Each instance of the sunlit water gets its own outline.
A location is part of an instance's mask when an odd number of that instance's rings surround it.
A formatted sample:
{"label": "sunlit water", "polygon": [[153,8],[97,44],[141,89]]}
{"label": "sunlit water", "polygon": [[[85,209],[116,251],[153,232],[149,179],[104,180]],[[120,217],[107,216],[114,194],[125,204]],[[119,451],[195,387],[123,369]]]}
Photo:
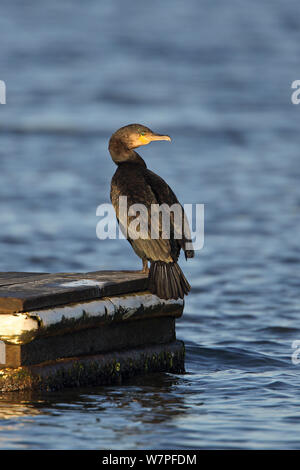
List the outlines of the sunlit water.
{"label": "sunlit water", "polygon": [[87,2],[58,2],[4,2],[0,10],[0,78],[7,84],[7,105],[0,105],[0,157],[1,271],[91,271],[101,269],[139,269],[140,263],[126,240],[97,240],[96,235],[96,206],[109,200],[110,179],[115,169],[106,149],[110,133],[126,123],[141,122],[162,133],[171,134],[173,143],[154,143],[140,151],[151,169],[166,179],[183,203],[205,203],[205,244],[194,260],[180,262],[193,288],[186,301],[184,316],[177,323],[177,337],[186,341],[186,375],[157,375],[135,379],[123,386],[90,388],[47,394],[0,395],[0,448],[5,449],[103,449],[300,448],[300,365],[292,364],[292,342],[300,339],[300,247],[300,163],[300,108],[291,103],[291,82],[299,78],[300,5],[295,1],[218,2],[191,0]]}

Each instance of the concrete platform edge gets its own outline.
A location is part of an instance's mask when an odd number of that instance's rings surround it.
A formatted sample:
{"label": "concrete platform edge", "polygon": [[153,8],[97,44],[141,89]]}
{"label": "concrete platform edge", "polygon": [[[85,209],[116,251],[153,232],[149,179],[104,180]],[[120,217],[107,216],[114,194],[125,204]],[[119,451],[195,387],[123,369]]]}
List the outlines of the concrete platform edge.
{"label": "concrete platform edge", "polygon": [[183,341],[177,340],[166,344],[154,345],[102,354],[69,358],[31,366],[25,366],[13,369],[6,368],[0,371],[0,392],[28,390],[41,390],[52,391],[72,387],[117,384],[121,384],[130,377],[156,372],[184,373],[184,365],[185,349]]}

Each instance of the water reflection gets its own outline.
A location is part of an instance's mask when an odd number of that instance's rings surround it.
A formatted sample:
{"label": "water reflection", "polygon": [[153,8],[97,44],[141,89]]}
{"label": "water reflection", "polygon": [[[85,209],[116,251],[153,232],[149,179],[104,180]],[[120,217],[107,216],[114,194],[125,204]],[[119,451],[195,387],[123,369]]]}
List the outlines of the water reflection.
{"label": "water reflection", "polygon": [[179,376],[169,374],[159,373],[130,379],[121,387],[109,387],[109,386],[73,389],[65,389],[63,394],[55,392],[40,392],[32,391],[10,392],[0,394],[0,420],[24,416],[35,416],[41,413],[49,413],[53,410],[67,410],[78,407],[85,411],[100,411],[105,411],[110,408],[117,408],[121,411],[134,407],[150,413],[146,415],[140,414],[138,418],[153,423],[162,422],[174,415],[184,413],[185,408],[183,397],[174,393],[174,387],[184,380]]}
{"label": "water reflection", "polygon": [[37,416],[40,412],[36,404],[32,402],[32,392],[28,391],[22,391],[18,392],[0,393],[0,431],[1,429],[1,420],[12,420],[10,419],[26,416]]}
{"label": "water reflection", "polygon": [[[10,447],[8,430],[12,431],[16,439],[20,438],[25,446],[22,435],[23,426],[30,428],[31,440],[30,448],[40,447],[41,439],[41,432],[57,433],[66,426],[73,434],[75,440],[85,436],[92,428],[93,436],[89,444],[93,448],[122,448],[126,443],[134,448],[138,440],[145,449],[148,445],[147,440],[153,429],[159,428],[166,430],[177,417],[183,419],[187,409],[183,395],[177,390],[179,383],[183,385],[184,377],[170,374],[152,374],[145,377],[133,378],[121,387],[99,387],[64,390],[63,394],[54,392],[48,393],[27,392],[2,394],[0,400],[0,446],[5,449]],[[52,448],[53,443],[49,439],[43,444],[43,448]],[[59,446],[56,441],[55,447]]]}

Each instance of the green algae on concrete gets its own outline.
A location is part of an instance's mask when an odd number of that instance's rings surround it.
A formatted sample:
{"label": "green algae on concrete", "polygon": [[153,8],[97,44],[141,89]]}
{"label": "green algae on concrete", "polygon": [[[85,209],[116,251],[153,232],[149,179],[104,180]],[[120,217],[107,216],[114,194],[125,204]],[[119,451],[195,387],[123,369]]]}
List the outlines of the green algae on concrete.
{"label": "green algae on concrete", "polygon": [[127,378],[152,372],[160,372],[183,373],[185,350],[183,342],[178,340],[167,344],[156,345],[109,353],[58,360],[46,363],[12,369],[7,368],[0,371],[0,392],[27,390],[44,390],[51,391],[69,387],[96,385],[120,384]]}

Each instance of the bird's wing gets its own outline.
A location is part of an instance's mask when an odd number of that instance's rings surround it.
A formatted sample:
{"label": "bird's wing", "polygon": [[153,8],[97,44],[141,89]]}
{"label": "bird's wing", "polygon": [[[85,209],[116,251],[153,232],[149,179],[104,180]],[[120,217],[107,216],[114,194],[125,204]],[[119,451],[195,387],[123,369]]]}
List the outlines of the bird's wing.
{"label": "bird's wing", "polygon": [[[158,238],[152,237],[150,220],[152,205],[156,204],[161,204],[151,186],[151,180],[147,178],[147,170],[142,167],[133,179],[130,174],[126,175],[126,170],[121,172],[116,172],[112,181],[111,198],[121,230],[124,235],[130,242],[135,252],[142,258],[146,258],[153,261],[158,261],[171,262],[178,257],[176,250],[174,252],[173,240],[162,238],[162,228],[159,222]],[[141,211],[137,214],[133,214],[128,211],[130,207],[136,204],[142,204],[145,208],[147,212]],[[127,206],[121,206],[119,196],[127,196]],[[132,228],[138,232],[139,227],[140,233],[138,237],[133,237]],[[137,211],[139,207],[134,207]]]}
{"label": "bird's wing", "polygon": [[161,177],[150,170],[145,170],[146,175],[146,179],[156,197],[159,204],[165,203],[170,207],[176,204],[176,212],[177,216],[174,216],[175,212],[170,212],[170,220],[173,227],[173,233],[174,243],[178,245],[179,251],[181,247],[185,253],[186,257],[193,257],[194,253],[193,249],[186,250],[186,243],[189,243],[189,246],[192,246],[191,241],[191,234],[189,224],[184,210],[173,191],[165,181]]}

